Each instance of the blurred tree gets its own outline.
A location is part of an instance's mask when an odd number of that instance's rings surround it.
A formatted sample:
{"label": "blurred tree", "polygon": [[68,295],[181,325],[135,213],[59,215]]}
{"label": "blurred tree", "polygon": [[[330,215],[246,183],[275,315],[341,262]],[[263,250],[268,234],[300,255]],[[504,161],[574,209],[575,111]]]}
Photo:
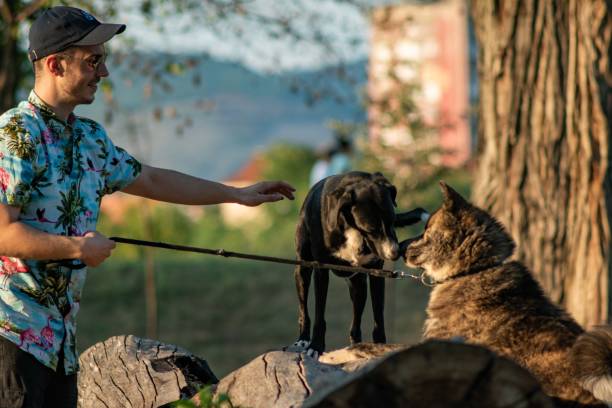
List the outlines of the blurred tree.
{"label": "blurred tree", "polygon": [[[354,84],[357,78],[342,62],[347,47],[358,47],[359,39],[344,39],[340,45],[336,45],[338,39],[324,29],[330,25],[323,7],[313,7],[309,0],[296,0],[286,3],[287,7],[270,9],[265,2],[248,0],[137,0],[129,6],[138,11],[154,29],[163,30],[163,19],[179,16],[184,17],[182,26],[188,36],[188,27],[206,26],[220,39],[232,37],[237,38],[247,47],[254,47],[281,38],[294,43],[296,47],[308,45],[316,47],[324,58],[332,63],[326,70],[334,77]],[[76,1],[40,0],[27,1],[19,0],[0,0],[0,113],[14,106],[19,86],[31,78],[31,69],[22,45],[27,43],[23,36],[27,31],[25,27],[40,8],[63,4],[83,8],[104,19],[114,17],[122,4],[116,0],[80,0]],[[160,61],[159,55],[149,59],[145,54],[128,49],[116,53],[115,64],[125,62],[131,70],[151,79],[144,86],[150,88],[144,90],[145,95],[151,92],[150,87],[160,87],[165,93],[173,89],[168,75],[180,75],[198,63],[193,57],[180,58],[174,55],[164,61]],[[330,97],[340,99],[347,97],[337,85],[330,84],[326,75],[319,75],[308,80],[295,78],[289,86],[292,91],[304,93],[307,104],[312,104],[323,98]],[[329,0],[328,3],[341,4],[348,8],[366,13],[369,0]],[[112,107],[112,85],[107,85],[102,89],[107,95],[107,100]],[[308,25],[295,23],[297,16],[307,15]],[[196,85],[202,80],[196,76],[192,79]],[[248,30],[258,30],[260,35],[255,36]]]}
{"label": "blurred tree", "polygon": [[610,177],[610,144],[612,117],[612,74],[610,68],[612,49],[612,2],[604,0],[510,1],[472,0],[470,5],[479,44],[480,121],[479,138],[479,164],[472,195],[475,202],[495,214],[507,227],[517,242],[517,257],[530,267],[553,300],[564,305],[579,322],[585,325],[599,324],[610,319],[612,183]]}

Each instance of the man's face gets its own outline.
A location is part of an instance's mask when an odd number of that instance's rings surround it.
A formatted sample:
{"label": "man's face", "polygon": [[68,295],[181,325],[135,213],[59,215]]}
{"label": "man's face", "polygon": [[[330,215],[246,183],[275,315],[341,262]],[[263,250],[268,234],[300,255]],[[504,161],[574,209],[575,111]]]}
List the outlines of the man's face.
{"label": "man's face", "polygon": [[58,78],[59,86],[66,101],[75,105],[82,104],[89,104],[94,101],[98,83],[100,79],[109,75],[109,73],[105,64],[106,53],[103,45],[97,45],[93,46],[88,46],[72,47],[58,55],[64,68],[64,75]]}

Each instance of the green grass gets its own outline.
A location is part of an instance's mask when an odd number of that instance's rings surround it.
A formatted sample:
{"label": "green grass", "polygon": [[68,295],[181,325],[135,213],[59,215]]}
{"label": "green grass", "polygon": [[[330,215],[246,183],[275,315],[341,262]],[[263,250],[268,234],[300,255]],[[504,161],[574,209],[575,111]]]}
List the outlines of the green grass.
{"label": "green grass", "polygon": [[[165,251],[159,251],[156,261],[156,277],[158,304],[158,329],[157,340],[178,345],[207,360],[213,371],[220,378],[261,354],[293,343],[297,337],[297,298],[292,266],[219,258],[203,255],[170,255]],[[142,264],[111,261],[89,272],[78,320],[78,342],[80,351],[113,335],[130,334],[146,338],[145,327],[146,316],[143,283],[144,272]],[[414,280],[387,281],[386,316],[388,342],[411,344],[419,340],[426,301],[429,289]],[[347,346],[349,327],[352,313],[348,290],[343,279],[331,276],[326,312],[328,350]],[[369,298],[362,326],[365,341],[371,341],[372,318]],[[315,314],[310,287],[311,318]]]}

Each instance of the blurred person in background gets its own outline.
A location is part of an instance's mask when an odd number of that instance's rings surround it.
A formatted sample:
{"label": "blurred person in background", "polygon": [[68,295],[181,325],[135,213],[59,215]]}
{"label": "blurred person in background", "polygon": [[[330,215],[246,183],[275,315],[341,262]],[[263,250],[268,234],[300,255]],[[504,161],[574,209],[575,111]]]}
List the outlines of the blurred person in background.
{"label": "blurred person in background", "polygon": [[310,186],[313,186],[314,184],[330,175],[330,163],[334,153],[334,149],[329,146],[323,146],[316,152],[317,159],[311,169],[310,176]]}
{"label": "blurred person in background", "polygon": [[351,170],[352,168],[351,160],[352,152],[352,145],[350,141],[347,137],[341,136],[337,136],[336,139],[337,148],[335,150],[330,160],[328,171],[328,174],[331,175],[342,174]]}

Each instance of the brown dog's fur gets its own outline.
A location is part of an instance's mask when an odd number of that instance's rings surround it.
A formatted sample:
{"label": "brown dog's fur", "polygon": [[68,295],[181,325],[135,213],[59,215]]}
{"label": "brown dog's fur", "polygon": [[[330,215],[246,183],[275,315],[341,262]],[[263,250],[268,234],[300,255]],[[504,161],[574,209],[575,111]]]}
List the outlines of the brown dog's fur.
{"label": "brown dog's fur", "polygon": [[539,379],[544,391],[562,405],[585,404],[598,404],[593,394],[600,399],[609,401],[612,397],[612,333],[607,327],[587,334],[568,313],[551,302],[529,271],[522,263],[508,260],[516,245],[501,224],[486,212],[472,205],[446,184],[441,183],[444,199],[442,207],[431,216],[423,235],[401,244],[407,266],[423,268],[430,277],[437,282],[430,296],[424,332],[425,338],[445,338],[462,337],[468,342],[483,345],[502,355],[512,359],[530,371]]}

